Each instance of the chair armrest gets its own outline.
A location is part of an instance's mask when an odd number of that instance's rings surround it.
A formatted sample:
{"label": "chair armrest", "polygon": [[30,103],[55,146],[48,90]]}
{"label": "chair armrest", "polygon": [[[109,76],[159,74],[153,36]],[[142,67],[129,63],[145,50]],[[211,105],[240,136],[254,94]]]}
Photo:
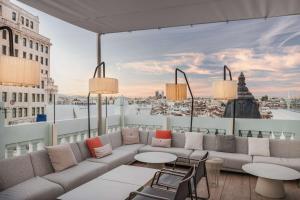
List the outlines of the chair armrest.
{"label": "chair armrest", "polygon": [[133,191],[135,192],[131,192],[129,196],[130,197],[135,196],[133,195],[138,195],[154,199],[161,200],[170,200],[167,198],[154,195],[141,192]]}
{"label": "chair armrest", "polygon": [[186,171],[177,170],[164,168],[160,170],[163,171],[164,173],[164,171],[177,173],[181,174],[185,174],[188,172]]}

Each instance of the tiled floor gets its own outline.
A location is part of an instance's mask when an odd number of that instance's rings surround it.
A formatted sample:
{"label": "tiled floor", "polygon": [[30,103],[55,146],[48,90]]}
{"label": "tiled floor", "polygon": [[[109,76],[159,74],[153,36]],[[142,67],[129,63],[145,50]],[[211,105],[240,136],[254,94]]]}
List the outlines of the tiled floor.
{"label": "tiled floor", "polygon": [[[225,172],[221,172],[219,179],[219,187],[214,187],[210,186],[210,191],[211,195],[210,200],[269,200],[269,198],[265,198],[255,193],[256,177],[245,174],[239,173]],[[283,199],[290,200],[300,200],[300,188],[297,181],[284,182],[284,186],[286,191],[286,197]],[[205,197],[207,196],[206,189],[206,185],[203,179],[199,184],[197,189],[199,195]],[[146,165],[137,162],[133,165],[144,166]]]}

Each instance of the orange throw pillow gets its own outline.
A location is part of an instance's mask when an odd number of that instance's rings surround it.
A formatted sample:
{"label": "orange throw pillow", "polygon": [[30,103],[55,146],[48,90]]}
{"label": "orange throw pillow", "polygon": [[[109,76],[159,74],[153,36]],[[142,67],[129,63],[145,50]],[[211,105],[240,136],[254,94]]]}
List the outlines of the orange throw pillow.
{"label": "orange throw pillow", "polygon": [[94,148],[102,147],[103,146],[101,141],[99,137],[93,137],[95,138],[90,138],[85,141],[86,144],[92,157],[96,158],[96,154]]}
{"label": "orange throw pillow", "polygon": [[157,130],[156,133],[155,137],[161,139],[171,139],[172,138],[171,131],[172,130]]}

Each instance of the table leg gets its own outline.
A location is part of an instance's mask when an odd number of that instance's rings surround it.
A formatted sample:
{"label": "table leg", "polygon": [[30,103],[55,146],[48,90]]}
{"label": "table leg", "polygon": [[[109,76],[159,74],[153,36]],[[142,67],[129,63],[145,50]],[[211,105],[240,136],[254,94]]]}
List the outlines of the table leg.
{"label": "table leg", "polygon": [[263,196],[271,198],[281,198],[285,197],[285,193],[283,183],[283,181],[279,180],[273,180],[260,177],[258,177],[256,185],[255,192]]}

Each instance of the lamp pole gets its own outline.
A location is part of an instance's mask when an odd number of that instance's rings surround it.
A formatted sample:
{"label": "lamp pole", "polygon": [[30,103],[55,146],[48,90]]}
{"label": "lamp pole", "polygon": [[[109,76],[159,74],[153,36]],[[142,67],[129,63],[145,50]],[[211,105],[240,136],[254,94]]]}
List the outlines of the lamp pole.
{"label": "lamp pole", "polygon": [[[91,134],[90,123],[90,93],[89,91],[87,99],[88,109],[88,136],[90,139]],[[100,70],[101,72],[101,68],[102,66],[103,74],[103,78],[105,78],[105,62],[100,62],[100,64],[96,66],[94,73],[93,78],[95,78],[98,71],[98,75]],[[98,123],[100,121],[101,124],[102,122],[103,121],[98,119]]]}
{"label": "lamp pole", "polygon": [[[233,99],[233,110],[232,108],[233,112],[233,128],[232,132],[234,136],[235,134],[235,123],[236,107],[236,99]],[[228,71],[230,78],[231,82],[232,80],[232,75],[230,70],[225,64],[224,66],[224,70],[223,77],[225,82],[226,78],[226,71]]]}
{"label": "lamp pole", "polygon": [[177,68],[176,67],[175,74],[175,83],[177,86],[177,73],[180,72],[183,74],[189,90],[190,95],[192,100],[191,111],[190,127],[190,132],[192,132],[193,117],[194,103],[194,97],[190,87],[189,82],[186,76],[185,72]]}
{"label": "lamp pole", "polygon": [[[97,108],[98,112],[98,135],[101,135],[103,127],[102,129],[102,127],[103,123],[102,125],[102,98],[101,94],[98,94],[98,110]],[[97,64],[98,66],[101,65],[102,61],[101,63],[101,35],[99,32],[97,35]],[[98,72],[97,76],[100,77],[101,77],[101,70],[98,70]],[[104,78],[105,76],[105,70],[104,72]],[[104,67],[105,69],[105,65],[104,63]],[[95,79],[95,74],[94,77]]]}

